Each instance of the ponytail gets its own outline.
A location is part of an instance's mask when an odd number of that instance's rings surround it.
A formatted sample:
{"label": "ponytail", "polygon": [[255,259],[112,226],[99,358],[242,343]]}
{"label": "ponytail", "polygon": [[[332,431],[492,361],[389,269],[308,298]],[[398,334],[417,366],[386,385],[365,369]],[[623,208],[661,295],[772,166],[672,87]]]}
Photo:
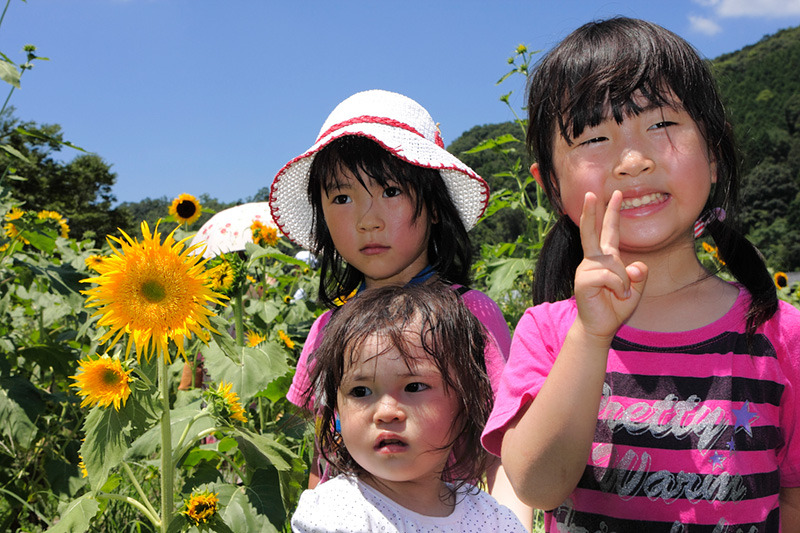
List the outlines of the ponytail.
{"label": "ponytail", "polygon": [[742,284],[749,292],[752,299],[746,317],[746,327],[747,337],[751,340],[757,328],[763,324],[775,314],[778,308],[778,299],[773,280],[768,271],[762,256],[756,247],[739,232],[730,225],[715,219],[706,228],[716,243],[720,257],[736,280]]}
{"label": "ponytail", "polygon": [[567,215],[561,215],[546,237],[537,260],[534,274],[533,287],[533,301],[534,305],[546,302],[553,302],[571,297],[574,291],[574,279],[577,268],[583,258],[579,229]]}

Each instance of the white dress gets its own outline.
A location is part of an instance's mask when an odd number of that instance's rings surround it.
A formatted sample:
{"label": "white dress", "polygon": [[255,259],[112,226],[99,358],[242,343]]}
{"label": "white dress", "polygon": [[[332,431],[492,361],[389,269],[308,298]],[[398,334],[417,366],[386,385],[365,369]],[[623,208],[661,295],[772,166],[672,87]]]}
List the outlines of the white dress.
{"label": "white dress", "polygon": [[293,531],[298,533],[309,532],[374,532],[389,533],[413,532],[436,533],[479,532],[484,533],[527,532],[512,510],[500,504],[488,493],[467,485],[458,493],[456,506],[451,514],[445,517],[424,516],[403,507],[353,476],[340,475],[319,485],[315,489],[303,491],[291,523]]}

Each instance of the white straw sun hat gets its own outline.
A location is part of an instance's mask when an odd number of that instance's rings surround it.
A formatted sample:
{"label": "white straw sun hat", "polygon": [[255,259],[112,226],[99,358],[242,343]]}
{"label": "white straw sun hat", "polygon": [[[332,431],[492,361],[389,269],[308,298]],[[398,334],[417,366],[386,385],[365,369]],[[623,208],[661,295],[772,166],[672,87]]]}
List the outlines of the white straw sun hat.
{"label": "white straw sun hat", "polygon": [[352,135],[366,137],[376,142],[393,155],[413,165],[439,170],[451,198],[466,229],[471,229],[483,213],[488,202],[489,190],[485,181],[460,160],[445,150],[438,128],[428,112],[414,100],[396,93],[380,90],[371,90],[354,94],[339,104],[328,117],[322,127],[315,143],[311,148],[285,165],[277,174],[272,182],[269,202],[274,222],[286,236],[304,248],[312,249],[314,242],[312,223],[313,209],[307,194],[310,168],[315,155],[332,141],[343,136]]}

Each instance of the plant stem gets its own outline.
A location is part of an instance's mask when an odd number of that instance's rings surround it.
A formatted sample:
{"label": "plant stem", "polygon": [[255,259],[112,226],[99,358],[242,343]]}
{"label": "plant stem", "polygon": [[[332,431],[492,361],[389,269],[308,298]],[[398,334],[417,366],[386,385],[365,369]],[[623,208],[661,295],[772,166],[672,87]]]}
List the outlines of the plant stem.
{"label": "plant stem", "polygon": [[135,499],[130,497],[111,493],[98,492],[96,496],[98,498],[114,500],[126,502],[140,510],[154,525],[156,527],[161,527],[162,531],[166,531],[166,527],[164,526],[163,521],[159,521],[157,516],[151,513],[142,503]]}
{"label": "plant stem", "polygon": [[161,533],[166,533],[174,512],[173,493],[174,476],[172,456],[170,408],[169,397],[168,366],[166,360],[166,354],[159,354],[159,384],[162,401],[161,430],[161,523]]}
{"label": "plant stem", "polygon": [[147,496],[144,492],[141,486],[135,476],[134,473],[130,467],[127,462],[123,461],[122,465],[128,476],[132,482],[137,492],[144,503],[153,516],[157,516],[158,514],[156,510],[152,506]]}
{"label": "plant stem", "polygon": [[243,311],[242,308],[243,302],[241,286],[236,292],[235,297],[234,309],[235,329],[235,335],[237,346],[244,346],[243,323],[242,315]]}

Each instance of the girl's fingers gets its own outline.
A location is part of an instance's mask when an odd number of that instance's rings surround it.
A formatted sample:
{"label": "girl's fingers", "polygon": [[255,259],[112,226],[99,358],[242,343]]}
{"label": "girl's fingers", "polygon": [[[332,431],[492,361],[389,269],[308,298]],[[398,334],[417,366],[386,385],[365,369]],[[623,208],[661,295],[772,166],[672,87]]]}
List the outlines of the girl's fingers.
{"label": "girl's fingers", "polygon": [[614,191],[604,213],[602,225],[602,231],[600,235],[600,248],[603,254],[618,255],[619,241],[620,212],[622,199],[622,193],[619,191]]}
{"label": "girl's fingers", "polygon": [[602,254],[600,243],[600,236],[598,232],[597,215],[598,210],[597,207],[598,201],[596,196],[592,192],[587,192],[584,199],[583,207],[580,219],[580,234],[584,257],[594,257]]}

